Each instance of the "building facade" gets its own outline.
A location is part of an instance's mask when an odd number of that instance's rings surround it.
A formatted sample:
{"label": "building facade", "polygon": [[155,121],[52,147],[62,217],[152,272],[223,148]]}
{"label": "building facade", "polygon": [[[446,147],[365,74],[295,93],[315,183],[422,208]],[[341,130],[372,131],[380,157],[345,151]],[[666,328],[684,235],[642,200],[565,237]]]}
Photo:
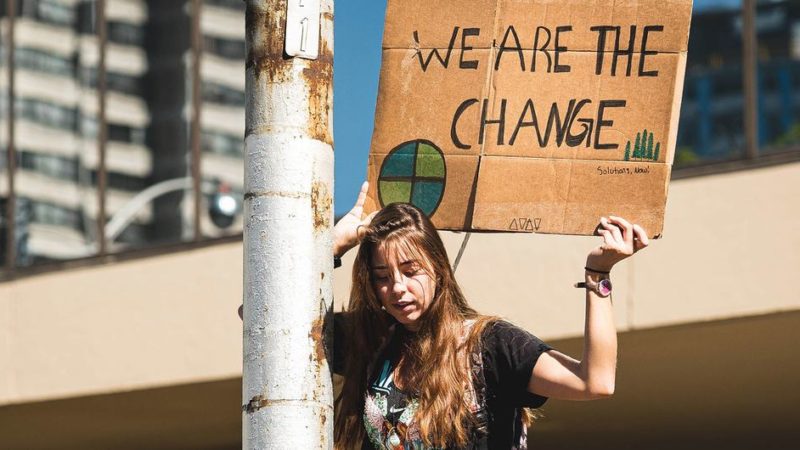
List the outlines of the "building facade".
{"label": "building facade", "polygon": [[[70,260],[95,255],[97,242],[99,130],[104,127],[105,215],[109,221],[144,190],[171,180],[192,177],[190,139],[193,111],[191,1],[112,0],[105,2],[103,18],[99,19],[96,1],[37,0],[18,2],[14,23],[14,145],[17,156],[14,187],[17,210],[17,268],[50,261]],[[241,193],[243,181],[242,156],[244,125],[244,26],[242,2],[210,1],[203,4],[199,26],[203,51],[199,83],[200,123],[199,144],[203,163],[200,176],[210,191],[221,184],[231,191]],[[179,189],[160,195],[138,209],[108,248],[113,252],[193,239],[192,190]],[[9,138],[9,47],[6,42],[0,56],[3,73],[0,88],[2,138],[5,148]],[[97,20],[105,20],[105,125],[98,124],[99,39]],[[241,232],[240,221],[228,230],[219,229],[203,214],[201,235],[209,237]],[[8,190],[7,170],[0,170],[2,189]]]}

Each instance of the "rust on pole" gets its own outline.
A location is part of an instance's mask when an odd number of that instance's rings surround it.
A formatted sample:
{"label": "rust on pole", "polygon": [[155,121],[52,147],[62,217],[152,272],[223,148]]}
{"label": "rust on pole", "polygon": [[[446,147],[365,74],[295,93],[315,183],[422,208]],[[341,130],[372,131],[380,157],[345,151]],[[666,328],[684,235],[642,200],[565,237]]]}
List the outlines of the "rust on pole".
{"label": "rust on pole", "polygon": [[201,24],[202,2],[198,0],[191,0],[191,43],[192,65],[192,113],[190,139],[191,155],[191,168],[194,208],[193,220],[194,240],[199,241],[202,237],[201,228],[202,198],[201,183],[202,179],[201,162],[201,115],[202,111],[201,78],[202,36]]}
{"label": "rust on pole", "polygon": [[[333,17],[333,0],[246,0],[246,92],[244,233],[244,342],[242,418],[243,449],[333,448],[333,400],[331,374],[327,356],[330,312],[332,307],[333,139],[332,131]],[[298,57],[287,56],[287,30],[298,50]]]}
{"label": "rust on pole", "polygon": [[6,13],[8,24],[6,41],[7,45],[8,95],[8,117],[7,168],[8,191],[6,206],[6,259],[5,264],[9,271],[14,269],[16,260],[16,222],[15,215],[16,209],[15,186],[16,159],[15,136],[15,38],[16,0],[6,0]]}
{"label": "rust on pole", "polygon": [[97,77],[96,83],[98,107],[97,120],[98,125],[97,144],[98,161],[97,166],[97,203],[98,207],[96,221],[96,232],[98,247],[98,255],[105,255],[107,251],[107,240],[105,235],[106,215],[106,199],[107,175],[106,159],[107,137],[106,108],[107,80],[106,75],[107,34],[106,13],[106,0],[96,0],[95,18],[98,50]]}
{"label": "rust on pole", "polygon": [[753,159],[758,157],[759,152],[758,95],[758,63],[757,52],[758,42],[756,26],[756,0],[744,0],[742,7],[743,24],[742,29],[742,67],[744,99],[744,111],[745,153],[747,158]]}

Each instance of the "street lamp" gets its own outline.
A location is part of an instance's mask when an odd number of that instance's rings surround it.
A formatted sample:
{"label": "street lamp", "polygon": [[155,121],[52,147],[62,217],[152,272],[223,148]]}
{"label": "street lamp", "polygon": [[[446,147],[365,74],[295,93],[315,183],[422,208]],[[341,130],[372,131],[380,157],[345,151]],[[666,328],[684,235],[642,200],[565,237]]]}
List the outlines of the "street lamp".
{"label": "street lamp", "polygon": [[[130,223],[141,208],[160,196],[177,191],[193,189],[192,177],[182,177],[163,181],[150,186],[136,195],[118,211],[114,215],[105,226],[105,239],[109,242],[113,242]],[[209,214],[213,223],[220,228],[226,228],[233,224],[237,213],[240,209],[240,203],[231,193],[231,189],[229,185],[223,182],[202,180],[201,185],[201,190],[203,194],[209,195]]]}
{"label": "street lamp", "polygon": [[[150,186],[138,193],[119,209],[105,225],[104,230],[106,242],[114,242],[134,219],[137,213],[144,207],[158,197],[177,191],[189,191],[193,189],[192,177],[183,177],[163,181]],[[241,202],[234,197],[228,184],[220,181],[210,181],[202,180],[201,185],[201,192],[208,197],[208,212],[211,220],[215,226],[224,229],[232,225],[241,209]],[[25,265],[23,256],[29,255],[26,246],[28,235],[26,231],[29,221],[29,213],[22,212],[15,214],[18,222],[15,243],[17,247],[17,263]],[[60,250],[58,255],[47,255],[53,259],[73,259],[87,257],[97,254],[99,247],[99,242],[84,243],[77,248]],[[0,230],[6,226],[0,216]],[[0,254],[7,250],[0,245]],[[17,207],[21,209],[22,202]]]}

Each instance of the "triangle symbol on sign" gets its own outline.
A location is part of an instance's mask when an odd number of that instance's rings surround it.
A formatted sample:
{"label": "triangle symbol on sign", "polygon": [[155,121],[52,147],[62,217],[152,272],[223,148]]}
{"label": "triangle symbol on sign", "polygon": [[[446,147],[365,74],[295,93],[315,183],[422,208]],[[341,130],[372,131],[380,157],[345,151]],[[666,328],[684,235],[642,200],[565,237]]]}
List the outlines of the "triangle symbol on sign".
{"label": "triangle symbol on sign", "polygon": [[541,224],[542,219],[540,218],[535,218],[534,220],[534,224],[535,230],[539,231],[538,230]]}
{"label": "triangle symbol on sign", "polygon": [[534,231],[533,225],[531,219],[526,219],[525,228],[523,228],[527,231]]}
{"label": "triangle symbol on sign", "polygon": [[515,231],[519,230],[518,224],[517,223],[517,219],[513,219],[510,225],[509,226],[509,230]]}

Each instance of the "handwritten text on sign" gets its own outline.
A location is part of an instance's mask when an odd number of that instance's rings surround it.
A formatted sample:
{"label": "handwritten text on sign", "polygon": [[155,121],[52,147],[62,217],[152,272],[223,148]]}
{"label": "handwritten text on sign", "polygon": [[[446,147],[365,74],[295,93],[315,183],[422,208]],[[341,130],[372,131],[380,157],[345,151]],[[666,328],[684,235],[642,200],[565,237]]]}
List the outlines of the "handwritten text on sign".
{"label": "handwritten text on sign", "polygon": [[[508,99],[500,99],[500,111],[498,117],[489,117],[489,99],[470,98],[463,101],[456,109],[453,117],[450,135],[453,145],[460,149],[472,149],[472,143],[464,141],[458,132],[459,122],[466,111],[474,107],[481,107],[481,118],[478,144],[484,144],[487,125],[497,125],[497,145],[514,145],[522,128],[533,127],[539,146],[546,147],[552,138],[557,146],[577,147],[583,145],[599,150],[618,149],[619,143],[604,143],[599,140],[602,129],[614,125],[613,119],[607,118],[607,109],[626,107],[626,99],[601,99],[594,107],[592,99],[569,99],[566,105],[553,102],[546,114],[545,125],[533,99],[528,98],[522,110],[512,116],[506,109]],[[648,25],[639,30],[633,24],[625,36],[621,26],[599,25],[588,28],[596,35],[595,75],[604,75],[617,76],[658,77],[658,70],[647,70],[647,56],[657,55],[659,51],[647,49],[651,33],[663,32],[664,25]],[[555,73],[570,73],[573,67],[563,62],[562,55],[570,50],[564,45],[565,37],[574,28],[570,25],[558,26],[553,30],[539,25],[530,40],[533,44],[531,49],[525,50],[514,26],[507,27],[494,59],[494,70],[499,71],[504,58],[517,60],[520,71]],[[455,26],[446,50],[435,49],[424,50],[418,31],[413,32],[414,41],[420,48],[416,55],[422,72],[427,71],[434,58],[445,68],[451,67],[451,60],[456,42],[460,38],[457,69],[462,70],[479,70],[479,59],[471,59],[470,53],[475,50],[469,41],[480,36],[480,28],[462,28]],[[634,54],[638,54],[638,68],[633,67]],[[578,133],[573,131],[575,122],[581,124]],[[603,64],[610,53],[611,64]],[[625,70],[618,70],[621,59]],[[583,111],[593,107],[588,114]],[[509,117],[517,119],[509,123]]]}

